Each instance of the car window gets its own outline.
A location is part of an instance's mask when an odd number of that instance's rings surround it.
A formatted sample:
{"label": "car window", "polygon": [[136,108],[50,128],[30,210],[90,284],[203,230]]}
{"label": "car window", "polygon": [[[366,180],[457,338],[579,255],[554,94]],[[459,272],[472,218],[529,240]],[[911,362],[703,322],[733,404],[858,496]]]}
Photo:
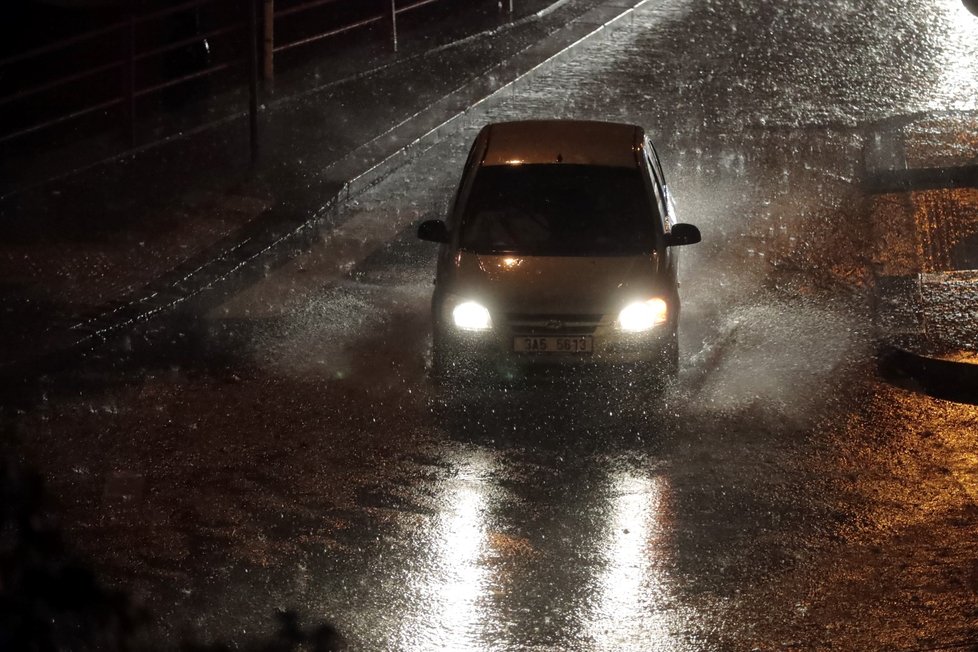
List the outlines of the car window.
{"label": "car window", "polygon": [[638,169],[558,164],[539,164],[516,166],[488,166],[478,172],[464,212],[460,243],[460,248],[479,253],[518,253],[526,255],[581,256],[602,255],[636,255],[655,250],[657,211],[649,200]]}
{"label": "car window", "polygon": [[656,150],[650,141],[646,140],[646,155],[653,170],[656,178],[662,186],[666,186],[666,182]]}
{"label": "car window", "polygon": [[660,222],[660,227],[665,232],[669,232],[671,227],[674,222],[673,216],[669,214],[668,191],[662,180],[661,173],[655,165],[647,150],[643,158],[645,167],[645,171],[648,176],[649,182],[653,185],[659,214],[662,218]]}

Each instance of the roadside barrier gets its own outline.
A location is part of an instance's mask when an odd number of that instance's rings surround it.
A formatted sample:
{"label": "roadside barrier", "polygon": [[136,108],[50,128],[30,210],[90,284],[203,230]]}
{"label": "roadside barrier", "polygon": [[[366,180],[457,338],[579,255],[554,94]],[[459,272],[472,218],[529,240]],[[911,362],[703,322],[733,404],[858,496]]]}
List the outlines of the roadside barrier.
{"label": "roadside barrier", "polygon": [[[275,77],[275,55],[372,26],[382,26],[393,51],[398,47],[398,17],[426,6],[454,0],[189,0],[170,5],[136,0],[117,0],[116,6],[98,11],[100,26],[0,58],[0,146],[64,125],[94,118],[120,125],[129,147],[137,146],[140,101],[151,96],[176,95],[203,79],[226,73],[246,77],[249,90],[248,111],[257,112],[258,76],[270,87]],[[252,140],[257,138],[255,118],[252,114]],[[513,12],[513,0],[499,8]]]}

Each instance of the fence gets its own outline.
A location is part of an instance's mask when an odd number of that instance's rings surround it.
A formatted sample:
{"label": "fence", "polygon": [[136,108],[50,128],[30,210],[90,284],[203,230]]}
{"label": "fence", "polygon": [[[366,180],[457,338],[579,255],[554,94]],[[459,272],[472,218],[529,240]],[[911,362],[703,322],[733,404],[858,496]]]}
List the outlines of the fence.
{"label": "fence", "polygon": [[[275,55],[367,27],[383,25],[392,49],[398,49],[398,16],[427,6],[452,0],[191,0],[161,7],[140,9],[133,0],[98,27],[0,59],[0,76],[5,90],[0,91],[0,145],[90,117],[120,120],[129,146],[137,145],[138,100],[190,87],[195,81],[231,71],[248,76],[253,153],[257,142],[257,99],[259,74],[270,86],[275,76]],[[513,0],[507,0],[510,13]]]}

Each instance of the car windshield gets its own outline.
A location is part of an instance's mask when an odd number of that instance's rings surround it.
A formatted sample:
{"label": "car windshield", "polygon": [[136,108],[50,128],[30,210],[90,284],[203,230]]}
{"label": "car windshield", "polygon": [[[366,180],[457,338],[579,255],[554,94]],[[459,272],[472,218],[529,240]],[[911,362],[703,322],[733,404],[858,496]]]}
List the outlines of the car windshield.
{"label": "car windshield", "polygon": [[654,214],[638,169],[560,164],[536,164],[516,166],[487,166],[477,173],[463,216],[460,246],[466,250],[484,254],[512,253],[560,256],[633,255],[648,253],[655,248]]}

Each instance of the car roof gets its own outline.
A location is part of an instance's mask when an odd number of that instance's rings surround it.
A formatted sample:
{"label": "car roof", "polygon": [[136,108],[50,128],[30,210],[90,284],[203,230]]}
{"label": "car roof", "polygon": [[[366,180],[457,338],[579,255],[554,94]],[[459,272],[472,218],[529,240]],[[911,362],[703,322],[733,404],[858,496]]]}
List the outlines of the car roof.
{"label": "car roof", "polygon": [[643,129],[635,125],[594,121],[554,120],[530,120],[524,121],[494,123],[487,126],[487,147],[482,160],[482,166],[554,163],[583,164],[602,166],[635,168],[639,162],[636,153],[641,146],[644,135]]}

